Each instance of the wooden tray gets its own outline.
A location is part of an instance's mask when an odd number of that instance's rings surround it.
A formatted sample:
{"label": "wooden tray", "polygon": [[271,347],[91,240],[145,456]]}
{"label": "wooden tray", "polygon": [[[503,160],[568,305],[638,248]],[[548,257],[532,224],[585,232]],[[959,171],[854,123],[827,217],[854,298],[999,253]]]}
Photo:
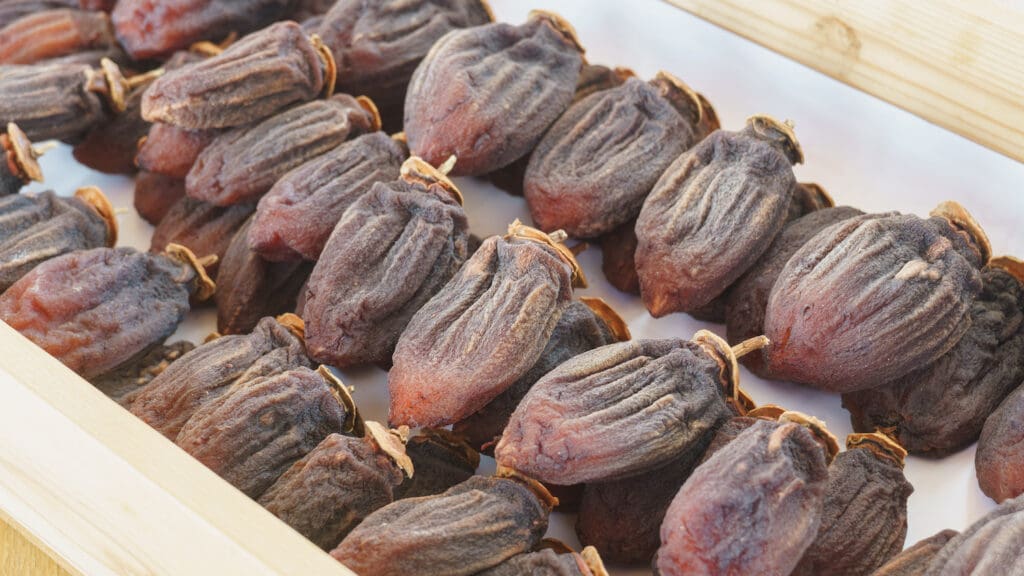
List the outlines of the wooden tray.
{"label": "wooden tray", "polygon": [[[205,574],[342,575],[350,572],[26,340],[0,322],[0,576],[31,574]],[[1005,3],[885,2],[762,0],[756,3],[721,0],[672,0],[685,9],[1013,157],[1024,158],[1024,110],[1019,99],[1024,90],[1024,31],[1020,14]],[[617,23],[629,11],[664,12],[658,3],[588,2],[586,10]],[[522,8],[513,1],[492,0],[499,17],[515,20]],[[617,42],[655,42],[659,39],[628,28]],[[570,14],[572,3],[538,1],[534,4]],[[871,204],[866,209],[906,209],[895,201]],[[997,247],[1014,243],[1011,231],[993,240]],[[839,200],[857,201],[856,191],[840,190]],[[728,117],[743,111],[724,103],[719,111]],[[679,55],[666,54],[658,66],[672,66]],[[607,54],[595,56],[595,61],[624,65]],[[598,277],[599,261],[590,260],[586,269]],[[743,118],[725,118],[732,129]],[[1022,214],[1011,211],[1004,218],[1020,220]],[[686,70],[671,70],[686,79]],[[642,319],[644,330],[655,325]]]}

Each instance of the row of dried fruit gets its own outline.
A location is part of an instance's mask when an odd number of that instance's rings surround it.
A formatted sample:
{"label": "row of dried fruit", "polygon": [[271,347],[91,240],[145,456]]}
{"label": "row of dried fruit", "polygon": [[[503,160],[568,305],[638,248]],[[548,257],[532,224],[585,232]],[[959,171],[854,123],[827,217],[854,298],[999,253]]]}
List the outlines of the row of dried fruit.
{"label": "row of dried fruit", "polygon": [[[793,286],[778,307],[777,329],[799,328],[840,341],[815,341],[797,333],[789,349],[759,357],[771,374],[842,389],[877,383],[922,365],[954,344],[970,358],[980,349],[996,355],[997,383],[1005,389],[1019,369],[1018,321],[1002,316],[992,319],[1012,340],[990,342],[994,324],[976,328],[976,342],[962,337],[974,318],[963,313],[976,300],[978,316],[1020,315],[1020,285],[998,267],[991,267],[991,299],[978,298],[978,265],[988,258],[986,240],[961,209],[944,205],[930,221],[895,215],[859,216],[853,209],[825,209],[787,225],[793,217],[830,202],[819,190],[797,187],[790,167],[801,155],[789,127],[756,117],[742,133],[715,132],[687,154],[679,154],[717,127],[706,101],[663,73],[649,84],[594,66],[576,82],[582,62],[575,37],[561,20],[542,14],[518,29],[501,25],[477,28],[439,44],[414,78],[406,125],[412,150],[438,162],[455,152],[459,173],[487,173],[535,150],[528,162],[518,161],[532,215],[543,226],[564,225],[583,238],[618,229],[620,238],[634,231],[639,245],[635,277],[653,313],[704,308],[731,285],[726,312],[748,305],[755,315],[737,313],[752,337],[772,325],[772,288],[787,278]],[[337,365],[388,360],[398,340],[391,380],[393,422],[415,424],[449,424],[473,432],[475,418],[498,433],[530,385],[521,382],[554,343],[549,338],[569,300],[569,286],[582,278],[570,253],[543,234],[516,225],[505,239],[490,238],[448,286],[444,284],[468,255],[468,237],[456,187],[427,163],[412,161],[399,170],[402,180],[366,195],[375,199],[338,217],[324,213],[319,238],[310,239],[278,222],[258,228],[262,199],[251,227],[232,241],[265,278],[269,260],[314,259],[331,237],[307,293],[311,356]],[[165,132],[192,145],[197,139],[182,129],[218,127],[272,113],[269,119],[219,134],[201,134],[187,168],[187,192],[219,205],[253,199],[293,178],[280,196],[314,197],[316,174],[350,175],[351,166],[340,168],[322,150],[376,125],[372,105],[343,95],[276,113],[283,104],[319,95],[316,70],[330,78],[331,58],[293,24],[279,24],[246,38],[217,57],[161,78],[140,100],[150,117],[179,124],[153,126],[139,156]],[[550,417],[587,423],[586,413],[557,412],[513,422],[533,446],[505,442],[506,460],[548,482],[567,471],[554,455],[572,452],[570,472],[594,481],[632,474],[681,452],[679,444],[648,447],[618,469],[587,471],[586,458],[606,463],[601,454],[576,456],[591,440],[568,435],[532,436]],[[891,331],[880,345],[847,315],[841,319],[861,332],[828,325],[830,310],[809,314],[819,290],[845,291],[867,286],[889,298],[872,282],[890,276],[902,282],[922,279],[937,283],[903,291],[860,321]],[[507,87],[509,77],[540,85],[538,102],[566,102],[549,118],[524,105],[522,118],[509,118],[509,102],[519,102],[519,86]],[[910,325],[902,333],[889,323],[927,295],[930,334],[914,340]],[[785,274],[804,250],[809,268],[842,246],[811,289]],[[296,71],[314,87],[296,97],[290,88],[256,73]],[[182,202],[174,219],[186,241],[195,241],[188,218],[216,206]],[[293,138],[297,158],[261,149],[256,162],[244,163],[247,153],[277,137]],[[241,211],[232,225],[222,224],[222,212],[210,217],[222,243],[253,210]],[[376,134],[377,149],[389,148],[395,165],[406,155],[400,144]],[[999,400],[993,391],[966,411],[985,416]],[[228,63],[259,62],[252,75],[226,76]],[[879,360],[874,372],[841,356],[855,342],[860,361]],[[577,101],[548,129],[574,95],[591,88],[608,90]],[[331,124],[317,124],[315,112],[333,107],[342,110]],[[244,332],[265,312],[247,302],[237,308],[249,313]],[[320,216],[331,202],[297,211],[303,219]],[[556,392],[539,406],[565,408],[565,394]],[[451,68],[467,68],[468,86],[451,81]],[[904,343],[907,357],[884,356],[884,347]],[[386,294],[381,302],[381,282],[418,293]],[[463,95],[471,89],[485,94],[483,110]],[[966,375],[966,383],[990,375],[991,364]],[[816,233],[841,220],[848,223],[828,238]],[[368,174],[360,197],[374,180],[391,180],[395,175]],[[866,263],[856,243],[873,251],[879,262]],[[695,270],[692,278],[672,278],[664,270]],[[481,57],[490,50],[526,63]],[[615,194],[591,195],[616,180]],[[404,232],[424,225],[434,226],[413,238]],[[154,161],[188,156],[155,152]],[[637,434],[631,424],[608,433]],[[498,86],[473,83],[499,75]],[[804,288],[803,302],[784,301]],[[264,289],[248,289],[250,300],[268,292]],[[378,156],[361,168],[388,164]],[[640,342],[638,350],[668,345]],[[502,177],[516,179],[515,165]],[[591,367],[610,368],[590,357]],[[841,279],[858,272],[857,283]],[[723,247],[723,236],[737,240]]]}

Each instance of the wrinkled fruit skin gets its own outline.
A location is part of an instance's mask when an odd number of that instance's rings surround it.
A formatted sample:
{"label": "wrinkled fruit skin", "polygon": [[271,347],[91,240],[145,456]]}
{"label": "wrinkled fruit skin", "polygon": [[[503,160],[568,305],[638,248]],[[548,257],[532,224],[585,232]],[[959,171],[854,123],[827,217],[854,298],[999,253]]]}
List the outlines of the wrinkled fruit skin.
{"label": "wrinkled fruit skin", "polygon": [[1024,424],[1024,387],[1020,387],[1005,399],[995,412],[988,416],[981,434],[976,455],[975,465],[978,481],[983,492],[998,503],[1018,496],[1024,493]]}
{"label": "wrinkled fruit skin", "polygon": [[473,446],[480,447],[500,436],[518,404],[536,382],[542,377],[571,358],[588,351],[617,341],[609,326],[581,301],[573,301],[565,309],[539,359],[524,375],[480,410],[453,425],[453,431],[464,434]]}
{"label": "wrinkled fruit skin", "polygon": [[458,159],[452,175],[480,175],[504,167],[530,152],[547,129],[570,105],[582,63],[581,50],[566,34],[558,30],[548,18],[535,16],[521,26],[497,23],[451,32],[436,43],[413,74],[406,98],[404,126],[412,153],[437,166],[454,154]]}
{"label": "wrinkled fruit skin", "polygon": [[55,257],[75,251],[101,247],[108,244],[109,234],[107,224],[97,211],[78,198],[57,196],[52,190],[36,194],[22,194],[0,197],[0,293],[4,292],[20,279],[42,263]]}
{"label": "wrinkled fruit skin", "polygon": [[550,507],[521,482],[503,478],[475,476],[439,495],[396,501],[370,515],[344,539],[331,555],[361,576],[405,576],[412,574],[427,576],[468,576],[497,565],[514,556],[532,550],[547,529]]}
{"label": "wrinkled fruit skin", "polygon": [[261,505],[315,544],[329,552],[361,521],[372,512],[392,502],[394,489],[401,483],[404,475],[391,458],[386,454],[368,437],[355,438],[332,433],[308,454],[289,468],[258,500]]}
{"label": "wrinkled fruit skin", "polygon": [[143,90],[139,88],[131,92],[126,99],[126,110],[115,115],[109,121],[98,124],[87,133],[82,141],[76,144],[72,152],[75,159],[84,165],[101,172],[111,174],[134,174],[137,170],[135,159],[138,141],[148,133],[151,125],[142,119],[140,111]]}
{"label": "wrinkled fruit skin", "polygon": [[478,576],[520,576],[526,574],[548,576],[588,576],[592,574],[580,557],[575,553],[560,554],[551,549],[544,549],[539,551],[526,553],[517,555],[494,567],[479,573]]}
{"label": "wrinkled fruit skin", "polygon": [[772,290],[765,315],[765,335],[772,341],[767,350],[768,370],[778,378],[834,392],[848,392],[880,386],[937,360],[960,340],[970,326],[969,307],[981,290],[980,257],[944,218],[921,219],[915,216],[888,213],[866,215],[841,222],[818,233],[792,256],[780,274]]}
{"label": "wrinkled fruit skin", "polygon": [[434,43],[450,31],[489,23],[489,12],[480,0],[380,0],[373,2],[358,0],[339,0],[326,14],[316,31],[331,50],[338,65],[338,89],[344,92],[369,96],[379,106],[387,131],[401,130],[406,91],[412,74]]}
{"label": "wrinkled fruit skin", "polygon": [[167,338],[189,310],[190,285],[195,273],[191,268],[162,255],[140,253],[130,248],[94,248],[70,253],[44,262],[23,277],[0,296],[0,319],[85,378],[93,378],[117,367]]}
{"label": "wrinkled fruit skin", "polygon": [[978,439],[986,419],[1024,379],[1024,286],[1004,270],[986,266],[981,272],[983,289],[969,308],[968,329],[956,345],[936,361],[881,387],[844,394],[843,405],[851,414],[854,430],[866,432],[880,428],[895,428],[896,439],[911,453],[932,457],[942,457],[965,448]]}
{"label": "wrinkled fruit skin", "polygon": [[495,451],[498,463],[544,482],[566,485],[616,479],[638,474],[666,464],[695,443],[700,443],[731,415],[724,396],[724,380],[720,365],[699,344],[679,339],[631,341],[605,346],[572,358],[538,381],[516,408]]}
{"label": "wrinkled fruit skin", "polygon": [[350,416],[330,384],[318,372],[302,367],[235,385],[220,396],[202,405],[182,428],[175,441],[180,447],[248,496],[258,498],[297,461],[311,451],[325,438],[332,433],[346,432],[346,421]]}
{"label": "wrinkled fruit skin", "polygon": [[553,248],[522,238],[505,239],[495,236],[488,239],[444,287],[414,315],[397,343],[388,382],[391,399],[389,418],[393,424],[440,426],[461,420],[480,409],[509,387],[537,362],[571,296],[571,268]]}
{"label": "wrinkled fruit skin", "polygon": [[[611,69],[605,66],[584,63],[577,80],[576,89],[573,100],[573,104],[596,92],[620,86],[633,73],[623,69]],[[530,159],[530,155],[525,155],[509,165],[489,173],[485,177],[498,188],[510,194],[522,196],[525,173]]]}
{"label": "wrinkled fruit skin", "polygon": [[[198,256],[216,255],[219,262],[223,260],[232,239],[255,210],[255,206],[251,204],[241,204],[228,207],[220,207],[186,197],[173,206],[155,228],[152,236],[150,250],[156,252],[163,251],[169,243],[184,245]],[[216,265],[207,269],[212,278],[216,276]]]}
{"label": "wrinkled fruit skin", "polygon": [[472,477],[479,465],[479,455],[463,438],[444,429],[434,429],[426,428],[409,440],[406,446],[406,453],[412,461],[415,473],[411,478],[406,478],[395,491],[395,499],[420,497],[439,494]]}
{"label": "wrinkled fruit skin", "polygon": [[796,576],[813,576],[823,574],[832,574],[838,576],[868,576],[903,549],[907,531],[907,500],[914,488],[907,482],[900,464],[890,458],[875,453],[869,448],[853,448],[838,454],[829,468],[829,476],[818,534],[792,573]]}
{"label": "wrinkled fruit skin", "polygon": [[176,50],[186,48],[193,43],[204,40],[219,41],[232,32],[242,35],[266,25],[282,16],[291,2],[287,0],[118,0],[112,15],[118,38],[134,59],[144,59],[165,56]]}
{"label": "wrinkled fruit skin", "polygon": [[706,449],[700,458],[700,465],[708,460],[724,447],[734,440],[742,433],[756,423],[760,419],[746,416],[734,416],[725,421],[716,431],[708,444]]}
{"label": "wrinkled fruit skin", "polygon": [[599,240],[602,253],[602,270],[609,283],[617,289],[628,294],[640,295],[640,286],[635,264],[634,256],[638,241],[635,231],[635,220],[625,224],[605,235]]}
{"label": "wrinkled fruit skin", "polygon": [[181,341],[168,345],[159,345],[153,348],[138,358],[123,365],[114,370],[91,381],[94,386],[123,407],[129,408],[137,396],[148,384],[174,361],[195,348],[193,343],[185,341]]}
{"label": "wrinkled fruit skin", "polygon": [[673,312],[694,310],[702,307],[720,294],[758,260],[785,224],[795,180],[789,158],[780,148],[756,136],[748,127],[740,132],[717,131],[680,156],[665,171],[645,201],[635,227],[638,242],[635,259],[644,304],[653,316],[660,317]]}
{"label": "wrinkled fruit skin", "polygon": [[272,318],[266,318],[248,335],[223,336],[201,345],[172,363],[135,397],[129,408],[132,413],[169,439],[176,439],[181,429],[200,407],[220,396],[236,384],[243,386],[260,378],[311,365],[301,340]]}
{"label": "wrinkled fruit skin", "polygon": [[189,129],[229,128],[260,121],[293,104],[314,99],[324,88],[324,73],[319,55],[299,25],[293,22],[279,22],[244,37],[217,56],[169,72],[156,80],[146,91],[142,106],[143,117],[150,122],[161,122]]}
{"label": "wrinkled fruit skin", "polygon": [[185,184],[183,180],[147,171],[140,171],[135,179],[133,204],[140,217],[155,227],[185,195]]}
{"label": "wrinkled fruit skin", "polygon": [[659,531],[666,512],[676,494],[698,464],[711,436],[706,434],[704,439],[688,447],[668,464],[640,475],[609,482],[589,483],[585,485],[576,523],[576,532],[582,544],[593,546],[599,550],[603,559],[612,562],[634,564],[649,564],[660,544]]}
{"label": "wrinkled fruit skin", "polygon": [[378,182],[390,182],[399,178],[401,165],[407,154],[400,144],[382,132],[374,132],[357,137],[309,161],[284,175],[260,200],[248,239],[250,248],[267,260],[280,261],[304,259],[312,261],[318,260],[331,234],[349,206],[366,193]]}
{"label": "wrinkled fruit skin", "polygon": [[313,263],[300,261],[275,263],[265,261],[248,247],[247,237],[252,218],[234,235],[218,268],[218,281],[221,287],[214,296],[217,309],[217,330],[224,334],[237,334],[249,332],[264,316],[274,316],[295,310],[299,295],[313,269]]}
{"label": "wrinkled fruit skin", "polygon": [[389,183],[378,183],[365,195],[354,202],[338,223],[310,277],[304,311],[308,348],[312,357],[323,363],[341,367],[388,361],[404,329],[419,309],[442,289],[468,258],[468,221],[460,204],[448,191],[437,185],[426,186],[421,183],[397,180]]}
{"label": "wrinkled fruit skin", "polygon": [[218,130],[188,130],[167,124],[157,123],[151,125],[144,142],[139,146],[136,161],[141,169],[184,180],[201,152],[222,132]]}
{"label": "wrinkled fruit skin", "polygon": [[1020,574],[1024,569],[1024,559],[1019,552],[1024,544],[1024,498],[1017,498],[1005,502],[972,525],[965,531],[949,540],[930,562],[923,576],[969,575],[974,576],[999,576],[1009,574]]}
{"label": "wrinkled fruit skin", "polygon": [[0,29],[0,64],[30,64],[43,60],[92,49],[106,49],[116,44],[110,19],[105,13],[66,9],[59,9],[36,12],[14,21]]}
{"label": "wrinkled fruit skin", "polygon": [[948,541],[959,534],[955,531],[947,529],[922,540],[903,551],[873,573],[872,576],[922,576],[931,560]]}
{"label": "wrinkled fruit skin", "polygon": [[823,449],[807,428],[793,423],[779,423],[761,420],[755,423],[695,470],[672,502],[661,529],[662,545],[657,554],[656,567],[661,576],[706,575],[738,576],[749,574],[789,574],[814,538],[818,528],[828,475]]}
{"label": "wrinkled fruit skin", "polygon": [[601,236],[636,218],[648,193],[668,166],[697,140],[696,128],[685,112],[675,108],[663,84],[631,78],[621,86],[598,92],[572,105],[545,134],[532,154],[524,179],[524,193],[533,221],[544,231],[565,230],[571,237],[586,238]]}
{"label": "wrinkled fruit skin", "polygon": [[[733,345],[765,333],[765,313],[772,288],[786,264],[797,251],[820,231],[838,222],[861,215],[862,211],[849,207],[836,207],[816,211],[788,223],[761,258],[729,289],[725,313],[727,340]],[[774,377],[768,369],[764,349],[754,351],[740,358],[740,362],[760,377],[770,379]]]}
{"label": "wrinkled fruit skin", "polygon": [[257,201],[285,174],[352,138],[372,129],[373,117],[351,96],[340,94],[326,100],[319,100],[291,108],[254,125],[239,127],[219,135],[199,155],[185,178],[188,196],[220,206]]}
{"label": "wrinkled fruit skin", "polygon": [[77,7],[78,3],[71,0],[4,0],[0,2],[0,27],[6,26],[12,22],[26,16],[42,11],[73,7]]}
{"label": "wrinkled fruit skin", "polygon": [[107,120],[107,112],[98,94],[86,90],[87,75],[92,73],[91,66],[79,64],[39,64],[34,65],[0,66],[0,126],[12,122],[17,124],[31,141],[37,142],[52,139],[72,142],[80,139],[92,128]]}

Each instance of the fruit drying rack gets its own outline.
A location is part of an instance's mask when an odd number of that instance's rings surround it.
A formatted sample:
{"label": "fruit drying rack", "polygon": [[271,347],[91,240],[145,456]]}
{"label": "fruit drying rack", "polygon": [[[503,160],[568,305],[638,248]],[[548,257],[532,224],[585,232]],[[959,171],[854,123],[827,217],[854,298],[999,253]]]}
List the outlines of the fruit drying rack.
{"label": "fruit drying rack", "polygon": [[[0,519],[10,527],[0,529],[0,567],[20,566],[29,573],[140,574],[352,574],[158,434],[107,399],[79,377],[0,322]],[[1024,15],[1005,4],[984,2],[953,6],[936,2],[927,6],[910,2],[873,3],[767,0],[751,3],[734,1],[671,0],[675,5],[1006,155],[1024,160],[1024,110],[1017,99],[1024,84],[1010,73],[1024,58]],[[608,19],[658,28],[656,22],[679,22],[667,6],[652,3],[642,9],[620,3],[550,5],[576,24],[584,42],[597,40],[572,12],[601,12]],[[982,218],[995,244],[1006,251],[1021,243],[1012,222],[1023,214],[1019,201],[999,220]],[[634,330],[649,336],[690,335],[693,324],[655,324],[646,318]],[[750,100],[716,101],[728,128],[735,128],[743,112],[752,112]],[[525,216],[520,202],[491,189],[489,197],[509,219]],[[527,7],[513,8],[493,1],[499,20],[521,21]],[[663,55],[657,63],[699,86],[704,87],[673,62],[675,56]],[[982,159],[980,166],[1015,163],[978,150],[969,160]],[[833,189],[839,202],[860,203],[856,190]],[[979,212],[972,201],[995,203],[982,189],[962,201]],[[643,30],[628,30],[637,43],[649,40]],[[725,47],[741,42],[714,30]],[[626,10],[651,13],[640,20],[625,17]],[[504,222],[496,222],[478,233],[497,233]],[[31,547],[42,549],[57,563],[46,568],[48,560]],[[46,174],[53,185],[63,176],[57,170]],[[591,257],[583,263],[596,274],[597,261]],[[865,207],[906,209],[890,200],[889,205]],[[609,63],[630,65],[617,59],[604,54]],[[799,128],[806,119],[793,112]],[[784,389],[783,394],[798,395],[800,390]],[[693,27],[698,21],[682,18]]]}

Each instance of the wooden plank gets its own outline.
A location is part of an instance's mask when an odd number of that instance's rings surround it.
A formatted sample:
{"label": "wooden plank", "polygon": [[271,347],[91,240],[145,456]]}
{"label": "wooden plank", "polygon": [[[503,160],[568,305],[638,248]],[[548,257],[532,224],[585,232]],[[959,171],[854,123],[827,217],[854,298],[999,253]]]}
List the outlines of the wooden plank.
{"label": "wooden plank", "polygon": [[1024,161],[1024,12],[991,0],[932,0],[920,2],[909,0],[667,0],[693,14],[904,109],[1017,160]]}
{"label": "wooden plank", "polygon": [[274,575],[314,574],[329,576],[353,575],[333,559],[250,500],[5,324],[0,325],[0,511],[74,572],[92,575],[144,574],[149,575]]}
{"label": "wooden plank", "polygon": [[68,576],[70,574],[12,525],[0,520],[0,576]]}

